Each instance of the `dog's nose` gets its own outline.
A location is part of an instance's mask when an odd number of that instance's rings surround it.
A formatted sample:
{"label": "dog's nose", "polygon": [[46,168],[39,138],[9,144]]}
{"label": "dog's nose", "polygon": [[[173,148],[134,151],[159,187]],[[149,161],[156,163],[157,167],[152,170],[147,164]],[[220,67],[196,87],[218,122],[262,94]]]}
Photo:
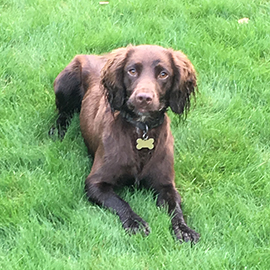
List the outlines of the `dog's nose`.
{"label": "dog's nose", "polygon": [[152,103],[153,97],[154,96],[150,93],[142,92],[140,93],[138,93],[136,97],[136,101],[140,104],[145,103],[148,105]]}

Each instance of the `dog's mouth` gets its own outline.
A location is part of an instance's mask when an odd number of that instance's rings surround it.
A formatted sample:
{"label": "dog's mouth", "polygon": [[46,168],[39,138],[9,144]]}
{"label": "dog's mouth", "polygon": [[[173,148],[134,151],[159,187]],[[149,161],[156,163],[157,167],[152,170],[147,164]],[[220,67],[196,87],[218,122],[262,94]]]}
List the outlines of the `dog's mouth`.
{"label": "dog's mouth", "polygon": [[164,117],[166,111],[166,107],[167,106],[159,104],[161,105],[157,108],[158,109],[152,110],[148,108],[137,108],[133,105],[127,102],[123,107],[121,111],[121,114],[124,119],[136,126],[140,127],[139,123],[143,123],[144,126],[147,125],[149,129],[156,127],[163,123]]}
{"label": "dog's mouth", "polygon": [[145,122],[152,120],[158,117],[159,115],[164,114],[164,113],[166,110],[165,106],[161,106],[158,110],[153,110],[149,111],[145,109],[141,109],[137,110],[134,111],[138,118],[138,121]]}
{"label": "dog's mouth", "polygon": [[133,119],[136,121],[145,123],[146,124],[155,121],[160,118],[160,116],[164,114],[165,110],[165,108],[161,108],[157,110],[151,110],[151,111],[144,109],[138,109],[132,110]]}
{"label": "dog's mouth", "polygon": [[146,114],[150,111],[146,108],[140,108],[136,110],[138,115],[141,115]]}
{"label": "dog's mouth", "polygon": [[133,104],[133,103],[128,100],[126,103],[126,107],[128,111],[130,111],[139,118],[147,119],[148,118],[152,116],[150,115],[155,115],[160,112],[166,109],[164,104],[156,104],[137,106]]}

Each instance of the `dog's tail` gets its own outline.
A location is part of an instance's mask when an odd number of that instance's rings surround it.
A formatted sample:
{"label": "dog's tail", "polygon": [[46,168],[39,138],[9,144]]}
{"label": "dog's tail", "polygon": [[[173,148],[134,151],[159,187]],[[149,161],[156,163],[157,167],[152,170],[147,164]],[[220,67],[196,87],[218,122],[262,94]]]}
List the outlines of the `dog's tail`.
{"label": "dog's tail", "polygon": [[55,100],[58,111],[58,116],[56,122],[56,127],[52,127],[49,133],[51,135],[55,133],[56,129],[58,130],[58,135],[62,140],[66,132],[68,126],[72,117],[76,112],[80,112],[82,100],[88,88],[88,84],[89,70],[90,69],[86,67],[89,65],[88,61],[87,56],[83,55],[77,55],[71,62],[56,78],[54,82]]}

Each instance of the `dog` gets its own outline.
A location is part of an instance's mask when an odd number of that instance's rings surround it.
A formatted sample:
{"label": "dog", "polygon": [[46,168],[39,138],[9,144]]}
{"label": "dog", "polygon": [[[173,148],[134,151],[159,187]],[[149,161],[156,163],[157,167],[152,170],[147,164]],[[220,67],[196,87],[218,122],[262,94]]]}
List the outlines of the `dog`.
{"label": "dog", "polygon": [[154,45],[131,46],[120,48],[106,55],[77,55],[57,77],[54,83],[54,87],[58,112],[57,124],[59,136],[63,138],[70,120],[74,112],[80,111],[80,122],[81,132],[89,152],[94,158],[91,171],[85,182],[86,193],[89,200],[99,205],[112,210],[118,215],[124,229],[133,235],[139,231],[148,236],[150,230],[149,225],[131,209],[128,203],[118,196],[115,192],[115,187],[136,184],[153,190],[157,197],[157,206],[166,206],[171,217],[172,228],[176,237],[180,242],[189,241],[196,243],[201,235],[188,227],[184,219],[181,207],[181,198],[175,187],[174,176],[174,159],[173,148],[174,140],[170,128],[170,121],[167,113],[168,107],[176,114],[180,115],[185,114],[189,109],[191,96],[195,96],[197,89],[195,69],[184,53]]}

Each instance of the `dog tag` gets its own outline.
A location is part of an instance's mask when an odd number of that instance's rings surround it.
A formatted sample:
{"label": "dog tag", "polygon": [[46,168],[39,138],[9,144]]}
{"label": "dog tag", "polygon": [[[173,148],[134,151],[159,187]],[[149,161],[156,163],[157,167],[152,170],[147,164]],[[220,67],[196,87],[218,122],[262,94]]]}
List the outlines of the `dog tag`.
{"label": "dog tag", "polygon": [[136,148],[139,150],[143,148],[149,148],[147,149],[152,150],[154,147],[154,139],[152,138],[144,140],[140,138],[136,140],[137,143]]}

